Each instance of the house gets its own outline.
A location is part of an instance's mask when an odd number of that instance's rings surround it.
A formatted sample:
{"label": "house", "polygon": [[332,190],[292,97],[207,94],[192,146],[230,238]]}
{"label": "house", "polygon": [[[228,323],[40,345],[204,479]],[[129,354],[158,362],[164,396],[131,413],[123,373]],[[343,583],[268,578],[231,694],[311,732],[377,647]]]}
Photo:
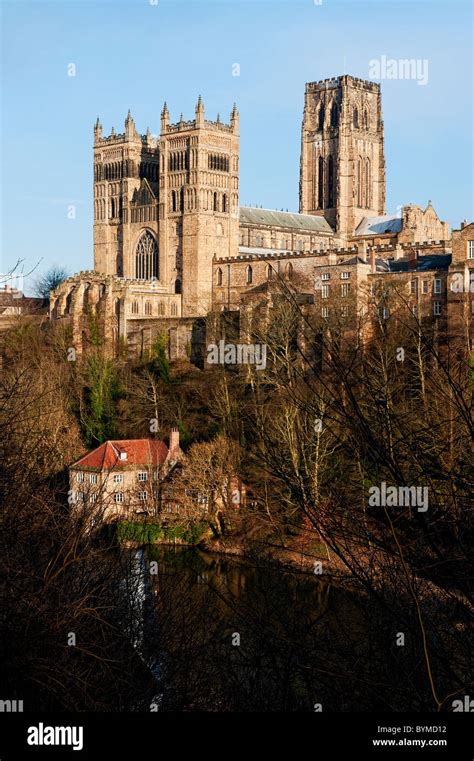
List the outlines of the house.
{"label": "house", "polygon": [[177,428],[171,428],[168,447],[163,441],[151,439],[134,439],[106,441],[71,465],[69,469],[70,500],[76,507],[89,505],[92,512],[98,512],[103,521],[110,522],[128,517],[151,515],[157,515],[160,510],[162,484],[183,456],[179,441],[179,432]]}

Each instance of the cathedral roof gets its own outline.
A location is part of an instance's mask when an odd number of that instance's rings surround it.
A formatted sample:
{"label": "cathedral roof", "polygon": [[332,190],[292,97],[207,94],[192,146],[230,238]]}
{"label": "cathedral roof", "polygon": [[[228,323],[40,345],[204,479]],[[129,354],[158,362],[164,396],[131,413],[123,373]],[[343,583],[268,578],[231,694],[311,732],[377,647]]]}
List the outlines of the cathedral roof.
{"label": "cathedral roof", "polygon": [[372,235],[388,233],[400,232],[402,228],[402,218],[394,215],[380,215],[382,216],[365,217],[362,219],[355,231],[355,235]]}
{"label": "cathedral roof", "polygon": [[334,232],[324,217],[306,214],[295,213],[240,206],[240,224],[244,223],[256,225],[265,225],[279,227],[284,227],[295,230],[308,231],[315,231],[321,233],[327,233],[333,235]]}

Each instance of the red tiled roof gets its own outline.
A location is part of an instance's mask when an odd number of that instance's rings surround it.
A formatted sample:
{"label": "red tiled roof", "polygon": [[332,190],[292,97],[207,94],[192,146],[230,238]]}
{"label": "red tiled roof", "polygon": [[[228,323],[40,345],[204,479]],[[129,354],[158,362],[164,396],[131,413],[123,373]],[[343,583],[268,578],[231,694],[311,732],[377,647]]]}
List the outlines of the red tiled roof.
{"label": "red tiled roof", "polygon": [[[118,468],[126,468],[131,465],[144,466],[156,466],[165,462],[169,451],[164,442],[150,439],[132,439],[130,440],[115,440],[106,442],[77,461],[69,467],[75,468],[79,467],[106,470]],[[119,457],[122,451],[127,454],[126,460]]]}

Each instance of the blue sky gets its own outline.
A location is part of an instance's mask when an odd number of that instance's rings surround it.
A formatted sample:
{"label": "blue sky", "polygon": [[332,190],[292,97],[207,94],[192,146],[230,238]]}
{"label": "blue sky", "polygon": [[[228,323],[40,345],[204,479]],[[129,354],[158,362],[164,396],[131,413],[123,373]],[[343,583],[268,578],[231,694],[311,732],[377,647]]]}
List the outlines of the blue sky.
{"label": "blue sky", "polygon": [[[301,118],[305,83],[345,73],[368,79],[370,59],[428,59],[428,83],[425,87],[412,80],[384,80],[382,85],[387,173],[387,211],[410,202],[425,205],[430,198],[441,217],[457,228],[462,218],[473,219],[472,6],[468,0],[385,1],[325,0],[320,5],[311,0],[231,0],[182,2],[178,0],[111,0],[53,1],[1,0],[3,49],[2,58],[1,175],[2,195],[0,272],[5,272],[20,258],[25,272],[38,264],[41,271],[54,263],[66,266],[70,272],[92,268],[92,126],[98,114],[107,135],[113,125],[120,132],[129,107],[140,131],[158,133],[163,100],[167,100],[172,121],[193,117],[196,100],[201,92],[208,117],[226,120],[235,100],[241,116],[240,203],[297,210]],[[76,77],[68,76],[68,64],[75,63]],[[75,219],[68,218],[68,206],[75,205]],[[232,76],[235,62],[240,65],[240,76]]]}

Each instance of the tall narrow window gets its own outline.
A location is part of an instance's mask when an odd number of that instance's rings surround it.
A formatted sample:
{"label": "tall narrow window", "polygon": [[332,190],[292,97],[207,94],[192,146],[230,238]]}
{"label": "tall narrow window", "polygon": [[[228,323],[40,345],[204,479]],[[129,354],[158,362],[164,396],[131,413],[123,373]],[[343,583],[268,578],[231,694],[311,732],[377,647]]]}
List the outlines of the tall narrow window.
{"label": "tall narrow window", "polygon": [[353,112],[353,127],[356,129],[360,128],[359,127],[359,115],[358,108],[356,107],[354,107]]}
{"label": "tall narrow window", "polygon": [[363,174],[362,159],[360,156],[357,161],[357,204],[360,209],[363,205]]}
{"label": "tall narrow window", "polygon": [[219,287],[220,286],[222,285],[222,271],[219,267],[217,271],[217,275],[216,282]]}
{"label": "tall narrow window", "polygon": [[365,176],[364,180],[365,188],[365,204],[366,208],[370,208],[371,204],[371,195],[370,191],[371,189],[370,170],[370,160],[366,157],[365,164]]}
{"label": "tall narrow window", "polygon": [[253,271],[251,266],[248,266],[247,271],[247,284],[252,284],[253,278]]}
{"label": "tall narrow window", "polygon": [[327,184],[327,204],[328,208],[334,208],[334,168],[333,159],[331,155],[328,159]]}
{"label": "tall narrow window", "polygon": [[318,130],[321,130],[320,131],[324,129],[325,115],[325,110],[324,105],[321,105],[319,112],[318,119]]}
{"label": "tall narrow window", "polygon": [[336,127],[338,123],[338,107],[336,103],[333,103],[331,110],[330,119],[331,128],[332,127]]}
{"label": "tall narrow window", "polygon": [[363,114],[363,125],[365,130],[368,130],[369,128],[369,115],[368,110],[369,109],[365,108]]}
{"label": "tall narrow window", "polygon": [[324,184],[323,186],[324,178],[324,161],[321,155],[318,160],[318,209],[322,209],[324,206]]}
{"label": "tall narrow window", "polygon": [[214,211],[218,211],[218,197],[216,192],[214,192],[213,197],[213,209]]}

